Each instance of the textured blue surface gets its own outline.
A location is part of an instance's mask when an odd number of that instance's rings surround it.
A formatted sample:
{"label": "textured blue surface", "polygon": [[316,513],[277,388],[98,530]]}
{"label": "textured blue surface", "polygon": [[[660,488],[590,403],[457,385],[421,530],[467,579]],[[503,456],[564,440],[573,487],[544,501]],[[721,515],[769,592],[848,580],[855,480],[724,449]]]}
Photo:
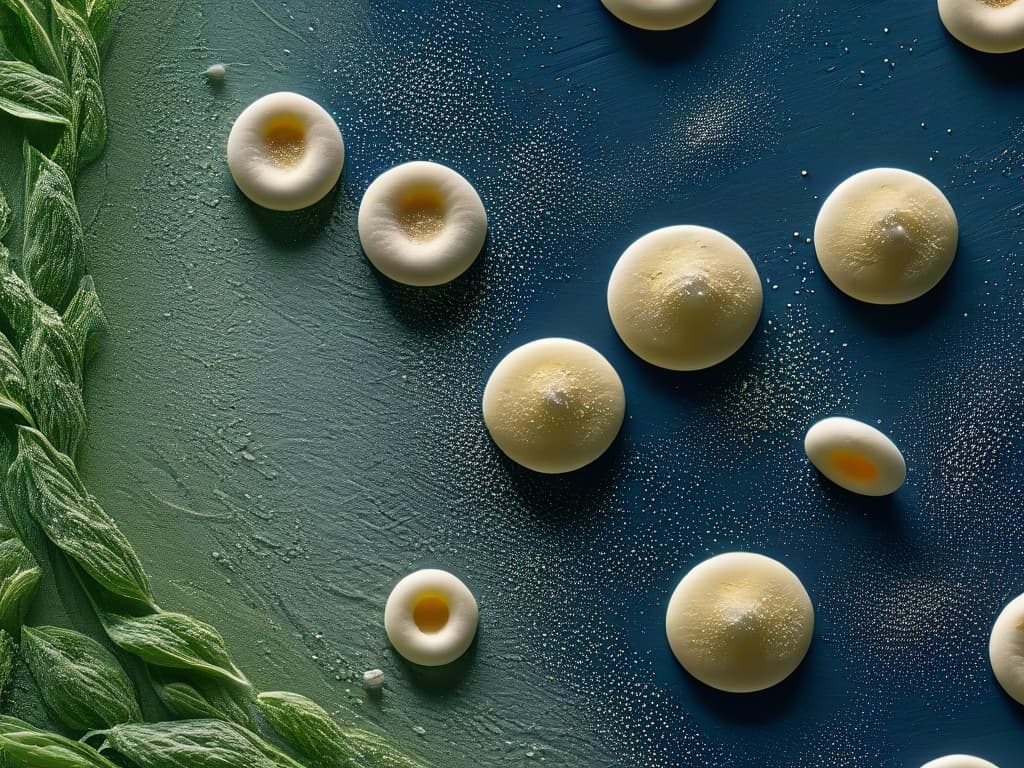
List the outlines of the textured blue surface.
{"label": "textured blue surface", "polygon": [[[472,382],[453,397],[465,413],[437,449],[460,457],[445,466],[458,499],[494,507],[486,517],[498,532],[459,529],[469,517],[449,522],[452,540],[467,543],[480,571],[518,537],[551,537],[529,549],[565,558],[560,575],[501,565],[557,599],[531,627],[544,664],[576,690],[612,757],[622,765],[912,767],[949,751],[978,753],[1007,768],[1019,765],[1024,744],[1024,711],[998,690],[986,663],[987,631],[1001,605],[1024,589],[1021,487],[1021,302],[1024,211],[1024,57],[975,55],[946,36],[932,3],[919,1],[788,3],[724,0],[701,22],[678,33],[652,34],[624,28],[593,1],[457,7],[418,3],[374,9],[375,24],[396,29],[392,51],[438,50],[479,73],[397,101],[395,123],[371,121],[372,100],[349,82],[333,102],[372,153],[354,149],[348,176],[356,196],[377,171],[414,156],[447,161],[477,181],[493,219],[489,251],[461,286],[431,294],[430,326],[456,330],[425,353],[448,377]],[[766,311],[754,339],[737,357],[709,372],[677,375],[655,370],[631,356],[611,330],[604,302],[605,280],[622,249],[647,230],[680,222],[720,228],[749,249],[765,281]],[[663,612],[673,585],[695,561],[731,549],[752,549],[779,557],[803,577],[819,609],[814,650],[794,678],[770,692],[742,697],[716,693],[690,680],[673,661],[663,637]],[[473,409],[487,371],[510,347],[546,335],[571,336],[594,344],[610,358],[626,384],[629,418],[613,454],[573,478],[539,479],[495,459],[491,467],[457,478],[492,449],[480,439]],[[961,220],[961,247],[952,273],[929,297],[898,309],[859,305],[836,292],[818,271],[809,237],[820,202],[843,177],[885,164],[923,173],[945,190]],[[804,461],[799,440],[813,419],[842,413],[880,424],[907,452],[911,480],[892,500],[858,499],[822,483]],[[381,291],[416,327],[423,316],[423,297],[381,282]],[[523,285],[500,288],[519,268]]]}
{"label": "textured blue surface", "polygon": [[[106,80],[112,118],[111,148],[80,194],[94,239],[93,266],[113,326],[90,382],[91,443],[83,464],[88,484],[139,545],[162,602],[216,622],[260,686],[290,687],[378,722],[409,748],[441,765],[569,765],[674,768],[914,768],[946,752],[974,752],[1014,768],[1024,753],[1024,710],[999,691],[985,658],[989,629],[1000,607],[1024,589],[1024,407],[1024,57],[974,55],[947,36],[930,1],[722,0],[707,18],[680,33],[652,34],[624,28],[594,0],[205,1],[196,12],[158,0],[137,0],[113,45]],[[649,229],[678,222],[718,227],[747,248],[765,281],[765,312],[754,337],[736,357],[707,373],[671,374],[640,363],[616,338],[605,309],[605,282],[622,249]],[[718,694],[691,681],[673,660],[663,636],[663,610],[678,579],[700,559],[737,548],[778,556],[802,577],[817,607],[816,639],[805,665],[777,690],[741,697]],[[809,237],[822,199],[849,173],[882,164],[920,171],[945,190],[961,220],[961,248],[950,276],[927,298],[896,309],[859,305],[836,292],[818,270]],[[546,335],[572,336],[595,345],[615,364],[627,388],[627,425],[607,457],[570,478],[535,477],[498,456],[481,423],[480,398],[489,370],[513,346]],[[408,159],[441,160],[477,184],[490,213],[489,242],[479,263],[447,289],[408,290],[377,276],[358,249],[354,220],[360,194],[381,170]],[[345,134],[348,153],[341,192],[311,213],[275,216],[244,202],[222,163],[232,117],[260,94],[297,89],[332,107]],[[391,584],[411,569],[431,564],[458,572],[481,599],[481,633],[473,652],[450,671],[428,675],[397,660],[382,635],[381,610]],[[907,454],[909,481],[891,500],[857,499],[822,482],[803,457],[800,440],[811,422],[838,413],[879,424]],[[363,699],[354,676],[379,665],[389,678],[383,697]],[[209,89],[198,73],[222,58],[233,64],[223,90]]]}

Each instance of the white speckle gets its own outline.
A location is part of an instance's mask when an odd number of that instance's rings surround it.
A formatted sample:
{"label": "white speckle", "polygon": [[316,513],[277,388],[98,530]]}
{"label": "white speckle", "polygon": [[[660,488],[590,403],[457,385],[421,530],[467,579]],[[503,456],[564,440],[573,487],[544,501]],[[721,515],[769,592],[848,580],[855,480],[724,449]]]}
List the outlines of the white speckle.
{"label": "white speckle", "polygon": [[807,170],[802,170],[801,172],[801,176],[803,177],[807,177],[809,174]]}
{"label": "white speckle", "polygon": [[225,79],[227,72],[227,67],[223,64],[212,64],[203,72],[207,79],[213,82],[221,82]]}
{"label": "white speckle", "polygon": [[414,726],[412,730],[418,735],[423,736],[426,734],[426,730],[422,726]]}
{"label": "white speckle", "polygon": [[365,687],[375,689],[382,687],[385,681],[385,676],[383,671],[379,669],[371,669],[364,672],[362,676],[362,681]]}

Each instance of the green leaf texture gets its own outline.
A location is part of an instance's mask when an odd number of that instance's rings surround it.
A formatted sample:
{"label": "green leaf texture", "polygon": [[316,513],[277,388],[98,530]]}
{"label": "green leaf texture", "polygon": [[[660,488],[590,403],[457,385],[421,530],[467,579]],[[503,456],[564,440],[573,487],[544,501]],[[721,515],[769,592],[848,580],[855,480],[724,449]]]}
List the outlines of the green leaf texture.
{"label": "green leaf texture", "polygon": [[69,177],[63,168],[26,143],[26,195],[25,228],[22,258],[22,271],[25,281],[39,299],[60,311],[64,309],[84,274],[85,263],[82,227]]}
{"label": "green leaf texture", "polygon": [[19,538],[11,530],[0,527],[0,629],[15,638],[19,636],[23,617],[35,591],[42,573],[32,555]]}
{"label": "green leaf texture", "polygon": [[86,415],[82,392],[81,353],[77,338],[50,307],[37,302],[34,306],[31,330],[22,347],[22,366],[27,378],[30,398],[29,404],[38,428],[58,451],[69,456],[74,456],[86,430]]}
{"label": "green leaf texture", "polygon": [[255,725],[250,709],[255,700],[251,688],[240,686],[235,683],[203,674],[157,667],[152,667],[150,671],[154,688],[174,719],[215,719],[231,721],[254,731]]}
{"label": "green leaf texture", "polygon": [[307,698],[290,692],[264,692],[257,697],[258,706],[263,717],[284,743],[302,757],[323,768],[349,768],[357,765],[358,753],[347,745],[342,728],[323,708]]}
{"label": "green leaf texture", "polygon": [[65,125],[69,124],[72,108],[71,100],[63,82],[56,78],[41,72],[32,65],[19,61],[0,61],[0,110],[21,119]]}
{"label": "green leaf texture", "polygon": [[27,0],[0,0],[0,6],[10,10],[9,20],[12,27],[16,25],[16,29],[4,29],[5,40],[10,35],[17,37],[16,47],[22,50],[19,55],[26,55],[42,71],[59,79],[64,79],[65,73],[64,64],[42,23]]}
{"label": "green leaf texture", "polygon": [[102,42],[108,31],[114,15],[117,9],[115,0],[87,0],[87,11],[88,23],[94,39],[98,42]]}
{"label": "green leaf texture", "polygon": [[20,349],[24,341],[31,332],[35,313],[38,302],[18,275],[14,272],[8,250],[0,244],[0,321],[11,333],[11,340],[16,348]]}
{"label": "green leaf texture", "polygon": [[142,717],[133,684],[115,657],[95,640],[77,632],[57,627],[24,627],[22,634],[22,655],[38,687],[43,700],[51,712],[70,730],[79,734],[127,722],[140,721]]}
{"label": "green leaf texture", "polygon": [[72,336],[78,356],[79,367],[83,369],[91,351],[91,340],[95,332],[103,328],[107,324],[92,276],[87,275],[82,280],[78,289],[64,313],[63,322]]}
{"label": "green leaf texture", "polygon": [[201,719],[152,724],[137,724],[119,725],[105,732],[105,741],[101,749],[112,748],[123,755],[140,768],[303,768],[300,764],[249,730],[235,724],[213,719]]}
{"label": "green leaf texture", "polygon": [[304,696],[288,692],[265,692],[256,697],[260,712],[284,743],[317,768],[424,768],[424,764],[404,754],[392,746],[381,736],[368,731],[342,728],[322,707]]}
{"label": "green leaf texture", "polygon": [[82,168],[96,160],[101,154],[107,139],[107,115],[102,90],[97,79],[89,73],[87,63],[82,55],[76,51],[72,59],[71,68],[71,80],[74,97],[77,103],[77,119],[78,129],[77,142],[78,168]]}
{"label": "green leaf texture", "polygon": [[63,59],[66,71],[70,72],[74,57],[79,54],[85,59],[88,75],[94,79],[98,79],[100,75],[100,59],[98,49],[87,22],[74,8],[59,0],[51,0],[52,11],[51,15],[52,39],[57,52]]}
{"label": "green leaf texture", "polygon": [[16,419],[35,427],[35,423],[28,408],[30,400],[28,383],[21,365],[20,356],[6,336],[0,333],[0,411],[6,411]]}
{"label": "green leaf texture", "polygon": [[217,677],[247,687],[248,681],[232,662],[221,636],[214,627],[184,614],[165,612],[158,612],[138,617],[130,617],[107,614],[101,615],[101,620],[108,635],[115,644],[153,666],[189,670]]}
{"label": "green leaf texture", "polygon": [[0,190],[0,239],[3,239],[9,232],[13,221],[12,212],[6,195]]}
{"label": "green leaf texture", "polygon": [[55,449],[39,431],[21,425],[18,429],[18,454],[8,473],[8,487],[15,495],[14,502],[23,504],[45,533],[48,539],[102,587],[119,596],[140,602],[155,608],[149,583],[135,552],[113,520],[85,489],[71,460]]}
{"label": "green leaf texture", "polygon": [[0,629],[0,705],[3,701],[3,696],[10,682],[12,676],[17,650],[16,645],[12,637],[4,630]]}
{"label": "green leaf texture", "polygon": [[89,22],[74,8],[57,0],[53,1],[53,36],[58,52],[64,59],[72,92],[74,106],[73,123],[77,130],[66,132],[55,152],[54,159],[72,179],[79,169],[94,161],[100,154],[106,142],[107,129],[106,112],[101,88],[99,84],[100,70],[99,54]]}
{"label": "green leaf texture", "polygon": [[0,765],[4,768],[119,768],[116,765],[85,744],[64,737],[60,735],[44,731],[16,718],[3,716],[0,720]]}

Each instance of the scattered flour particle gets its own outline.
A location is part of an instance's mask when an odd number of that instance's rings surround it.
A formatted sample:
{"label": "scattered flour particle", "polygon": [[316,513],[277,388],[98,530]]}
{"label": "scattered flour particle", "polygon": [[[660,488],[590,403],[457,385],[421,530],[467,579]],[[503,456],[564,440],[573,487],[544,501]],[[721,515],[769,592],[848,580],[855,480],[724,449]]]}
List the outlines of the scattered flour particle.
{"label": "scattered flour particle", "polygon": [[216,83],[222,82],[225,78],[227,73],[226,65],[222,64],[212,64],[204,72],[204,74],[209,81]]}

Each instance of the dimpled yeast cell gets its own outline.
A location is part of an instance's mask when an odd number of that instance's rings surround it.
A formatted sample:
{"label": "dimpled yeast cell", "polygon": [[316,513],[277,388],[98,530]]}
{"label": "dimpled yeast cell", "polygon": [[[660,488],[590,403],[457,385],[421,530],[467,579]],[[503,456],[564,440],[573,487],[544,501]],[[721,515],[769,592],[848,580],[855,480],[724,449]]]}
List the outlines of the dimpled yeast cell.
{"label": "dimpled yeast cell", "polygon": [[512,460],[534,471],[551,474],[570,472],[591,463],[606,451],[620,430],[624,418],[625,396],[621,380],[612,366],[598,351],[578,341],[561,338],[546,338],[526,344],[510,352],[495,368],[486,384],[483,400],[484,422],[496,445]]}
{"label": "dimpled yeast cell", "polygon": [[608,284],[607,301],[612,322],[621,339],[637,356],[654,365],[672,370],[689,371],[710,367],[727,359],[745,343],[755,328],[761,312],[763,295],[757,269],[743,248],[721,232],[701,226],[684,225],[666,227],[644,235],[627,248],[615,265]]}
{"label": "dimpled yeast cell", "polygon": [[627,24],[642,29],[656,31],[672,30],[691,24],[705,15],[715,4],[716,0],[602,0],[603,5],[616,17]]}
{"label": "dimpled yeast cell", "polygon": [[414,286],[436,286],[452,281],[472,265],[483,247],[487,232],[487,217],[482,201],[472,184],[454,170],[436,163],[416,161],[394,167],[377,177],[365,192],[358,212],[358,233],[366,256],[377,269],[392,280]]}
{"label": "dimpled yeast cell", "polygon": [[228,138],[227,160],[230,171],[238,187],[254,203],[273,210],[290,211],[308,207],[325,197],[337,183],[343,168],[345,153],[342,135],[333,118],[314,101],[296,93],[278,92],[260,98],[244,110],[235,121]]}
{"label": "dimpled yeast cell", "polygon": [[810,647],[814,625],[814,609],[810,598],[798,577],[781,563],[763,555],[745,552],[731,552],[713,557],[695,566],[680,582],[671,597],[666,614],[666,632],[672,652],[688,673],[705,684],[722,691],[741,693],[760,691],[780,683],[798,667]]}
{"label": "dimpled yeast cell", "polygon": [[898,304],[918,298],[936,286],[952,265],[958,244],[958,222],[952,207],[940,189],[923,177],[901,169],[877,168],[858,173],[842,182],[829,196],[821,208],[815,225],[814,238],[817,257],[824,273],[839,290],[855,299],[874,304]]}
{"label": "dimpled yeast cell", "polygon": [[1024,50],[1024,0],[938,0],[938,8],[941,20],[950,34],[964,44],[981,52],[1002,54]]}
{"label": "dimpled yeast cell", "polygon": [[453,574],[439,569],[422,569],[406,576],[393,589],[386,603],[384,620],[387,637],[397,652],[408,661],[423,666],[440,666],[448,664],[463,656],[473,642],[478,627],[478,605],[469,588]]}
{"label": "dimpled yeast cell", "polygon": [[906,476],[906,464],[901,451],[885,434],[868,424],[845,417],[830,417],[817,422],[806,433],[804,444],[806,454],[814,466],[832,482],[849,491],[868,496],[883,496],[894,492],[904,483]]}

